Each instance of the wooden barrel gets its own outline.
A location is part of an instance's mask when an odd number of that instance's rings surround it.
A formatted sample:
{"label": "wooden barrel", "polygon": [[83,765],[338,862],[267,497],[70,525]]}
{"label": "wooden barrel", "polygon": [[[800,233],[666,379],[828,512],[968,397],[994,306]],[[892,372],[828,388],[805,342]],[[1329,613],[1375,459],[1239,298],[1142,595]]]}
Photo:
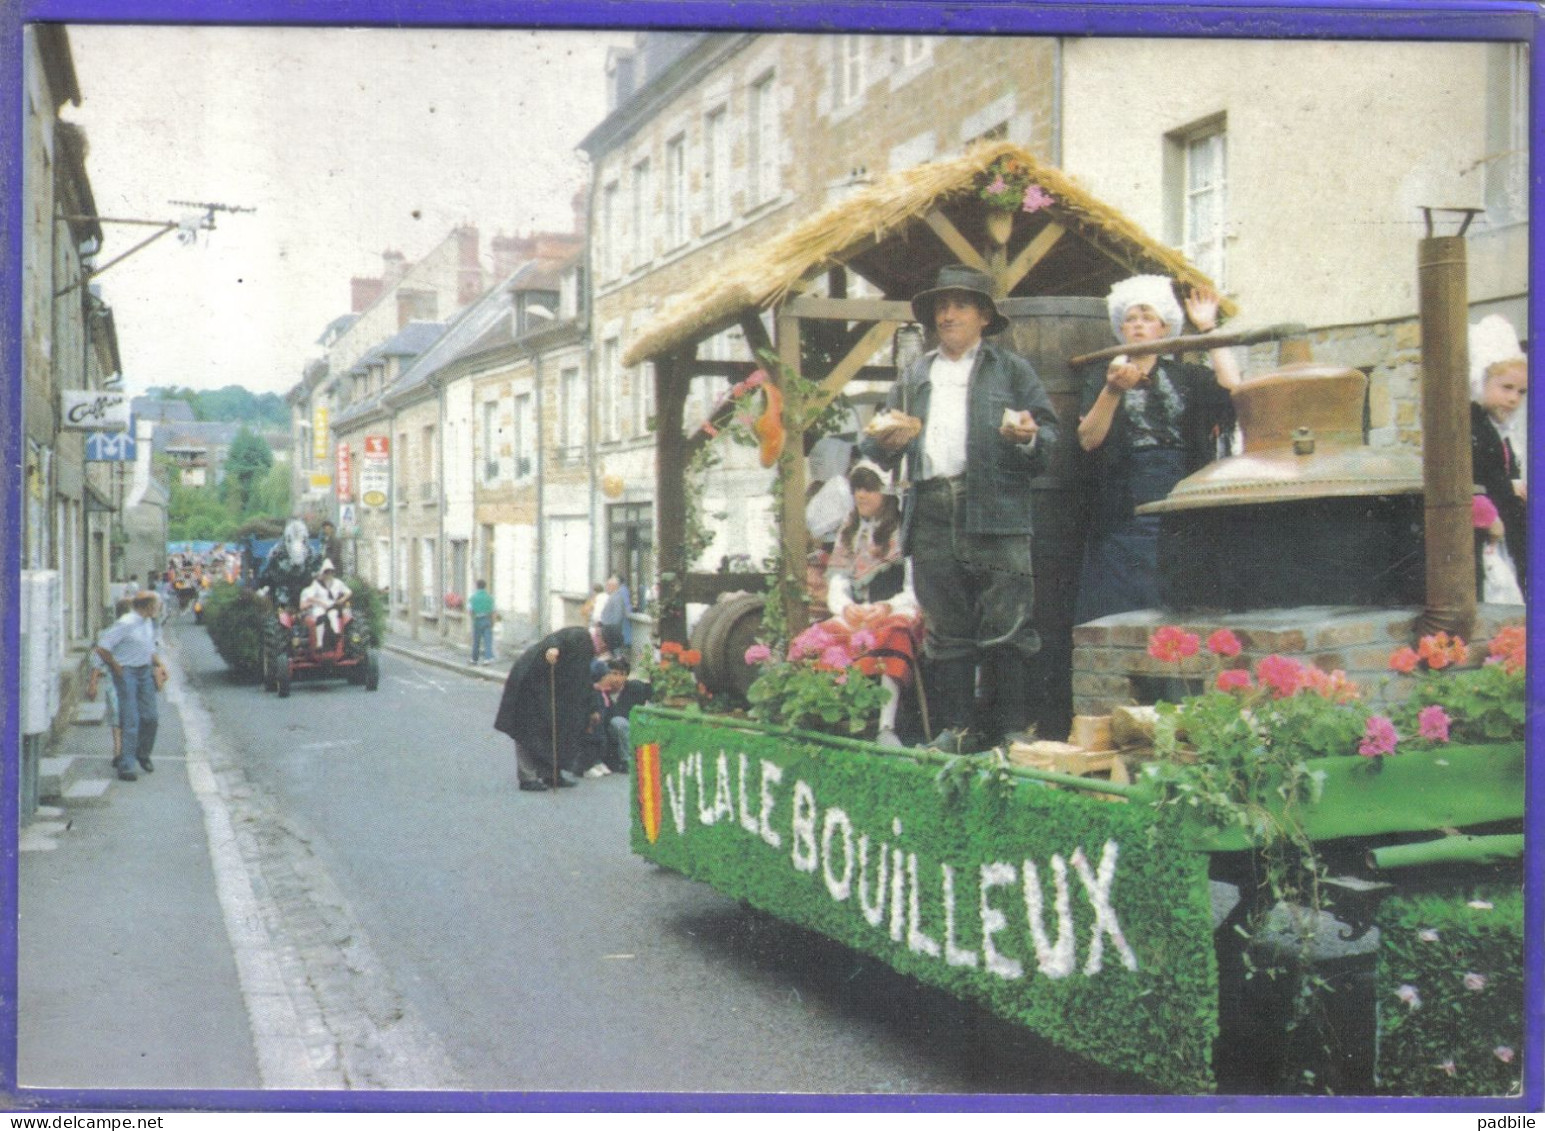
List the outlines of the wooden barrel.
{"label": "wooden barrel", "polygon": [[1072,714],[1071,670],[1073,613],[1093,497],[1088,459],[1076,440],[1080,395],[1079,380],[1068,358],[1115,344],[1104,298],[1072,297],[1006,298],[998,303],[1011,325],[999,340],[1032,362],[1058,414],[1060,439],[1047,471],[1033,483],[1032,516],[1034,531],[1035,618],[1042,640],[1042,651],[1032,666],[1037,733],[1045,739],[1062,740],[1070,733]]}
{"label": "wooden barrel", "polygon": [[702,658],[697,670],[699,680],[716,698],[723,697],[733,703],[743,702],[747,690],[759,672],[745,663],[744,654],[755,641],[761,629],[764,595],[742,593],[724,596],[704,613],[691,634],[690,646],[701,653]]}

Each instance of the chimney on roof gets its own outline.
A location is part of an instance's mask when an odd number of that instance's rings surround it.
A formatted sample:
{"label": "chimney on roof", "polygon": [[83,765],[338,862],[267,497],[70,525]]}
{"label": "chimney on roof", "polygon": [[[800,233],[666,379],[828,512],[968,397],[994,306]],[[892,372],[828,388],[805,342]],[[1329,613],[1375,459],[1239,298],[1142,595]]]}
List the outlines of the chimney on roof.
{"label": "chimney on roof", "polygon": [[456,231],[458,247],[458,306],[464,306],[476,300],[484,288],[484,283],[479,251],[480,240],[478,228],[473,225],[464,225]]}
{"label": "chimney on roof", "polygon": [[362,312],[375,303],[382,295],[384,288],[384,281],[380,278],[353,277],[351,281],[351,311],[356,314]]}
{"label": "chimney on roof", "polygon": [[392,250],[387,250],[382,253],[383,265],[383,273],[382,284],[383,288],[389,288],[396,285],[406,273],[407,269],[406,257],[400,251]]}
{"label": "chimney on roof", "polygon": [[533,257],[548,260],[560,260],[566,258],[581,246],[581,242],[575,235],[555,233],[539,233],[534,237],[535,249]]}
{"label": "chimney on roof", "polygon": [[494,274],[500,280],[507,278],[523,263],[535,257],[536,252],[535,241],[529,237],[497,235],[491,241]]}

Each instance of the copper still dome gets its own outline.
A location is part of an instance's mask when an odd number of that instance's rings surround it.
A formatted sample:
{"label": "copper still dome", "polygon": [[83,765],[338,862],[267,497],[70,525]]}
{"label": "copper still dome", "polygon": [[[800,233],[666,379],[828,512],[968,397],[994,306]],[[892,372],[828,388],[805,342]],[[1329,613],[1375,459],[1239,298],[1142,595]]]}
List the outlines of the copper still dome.
{"label": "copper still dome", "polygon": [[1179,482],[1166,498],[1136,508],[1139,514],[1164,514],[1188,510],[1328,498],[1423,494],[1423,473],[1417,454],[1393,449],[1372,449],[1362,442],[1362,408],[1367,378],[1358,370],[1305,361],[1241,383],[1231,396],[1244,439],[1243,454],[1220,459]]}

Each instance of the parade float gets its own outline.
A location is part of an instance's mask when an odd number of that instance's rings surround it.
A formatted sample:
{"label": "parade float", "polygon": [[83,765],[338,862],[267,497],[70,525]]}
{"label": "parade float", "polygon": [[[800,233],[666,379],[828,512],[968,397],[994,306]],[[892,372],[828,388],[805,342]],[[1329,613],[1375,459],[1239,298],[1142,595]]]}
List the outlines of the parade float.
{"label": "parade float", "polygon": [[[1055,1045],[1166,1092],[1317,1092],[1489,1096],[1518,1093],[1524,1060],[1525,651],[1521,608],[1476,608],[1467,444],[1444,414],[1464,392],[1463,242],[1429,237],[1422,250],[1425,461],[1363,446],[1360,373],[1317,367],[1287,341],[1275,372],[1241,387],[1246,450],[1183,481],[1159,508],[1168,561],[1233,555],[1223,578],[1249,569],[1283,581],[1249,593],[1198,588],[1192,569],[1168,571],[1166,608],[1074,627],[1068,613],[1088,508],[1071,450],[1036,485],[1036,615],[1044,637],[1036,740],[968,757],[874,744],[864,678],[810,641],[805,587],[804,458],[813,424],[852,378],[894,378],[875,358],[910,315],[904,298],[845,299],[848,271],[888,296],[908,296],[955,259],[994,274],[1015,347],[1034,362],[1065,421],[1077,418],[1073,362],[1109,342],[1102,294],[1134,269],[1205,285],[1189,265],[1025,152],[1003,143],[880,182],[716,276],[635,344],[629,360],[653,359],[657,378],[662,674],[676,694],[633,714],[635,853],[1025,1026]],[[696,453],[731,421],[746,393],[765,387],[751,431],[776,479],[781,546],[763,576],[692,574]],[[714,422],[690,435],[682,414],[698,341],[736,323],[759,352]],[[993,190],[1006,170],[1021,178],[1024,206],[1003,220]],[[1282,327],[1207,342],[1291,339]],[[708,607],[685,647],[688,604]],[[1350,553],[1358,571],[1319,568]],[[811,350],[809,324],[828,348]]]}

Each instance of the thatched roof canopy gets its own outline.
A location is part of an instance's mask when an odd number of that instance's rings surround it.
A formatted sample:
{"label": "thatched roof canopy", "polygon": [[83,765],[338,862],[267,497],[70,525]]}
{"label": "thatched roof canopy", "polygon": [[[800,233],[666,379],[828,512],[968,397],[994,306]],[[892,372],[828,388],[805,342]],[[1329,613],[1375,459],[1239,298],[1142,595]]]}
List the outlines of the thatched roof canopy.
{"label": "thatched roof canopy", "polygon": [[1094,197],[1062,172],[1037,160],[1030,152],[1008,141],[977,145],[958,158],[924,164],[889,175],[792,229],[740,254],[669,305],[627,348],[626,365],[684,348],[798,292],[831,267],[845,266],[878,287],[886,298],[904,300],[931,284],[941,266],[960,259],[926,220],[933,211],[942,212],[968,242],[981,251],[992,246],[984,225],[988,207],[977,192],[984,172],[1002,156],[1017,158],[1052,202],[1036,212],[1017,212],[1006,252],[1011,261],[1053,223],[1066,231],[1009,293],[1015,296],[1104,296],[1115,281],[1138,272],[1165,274],[1191,286],[1211,283],[1179,253],[1153,239],[1129,218]]}

